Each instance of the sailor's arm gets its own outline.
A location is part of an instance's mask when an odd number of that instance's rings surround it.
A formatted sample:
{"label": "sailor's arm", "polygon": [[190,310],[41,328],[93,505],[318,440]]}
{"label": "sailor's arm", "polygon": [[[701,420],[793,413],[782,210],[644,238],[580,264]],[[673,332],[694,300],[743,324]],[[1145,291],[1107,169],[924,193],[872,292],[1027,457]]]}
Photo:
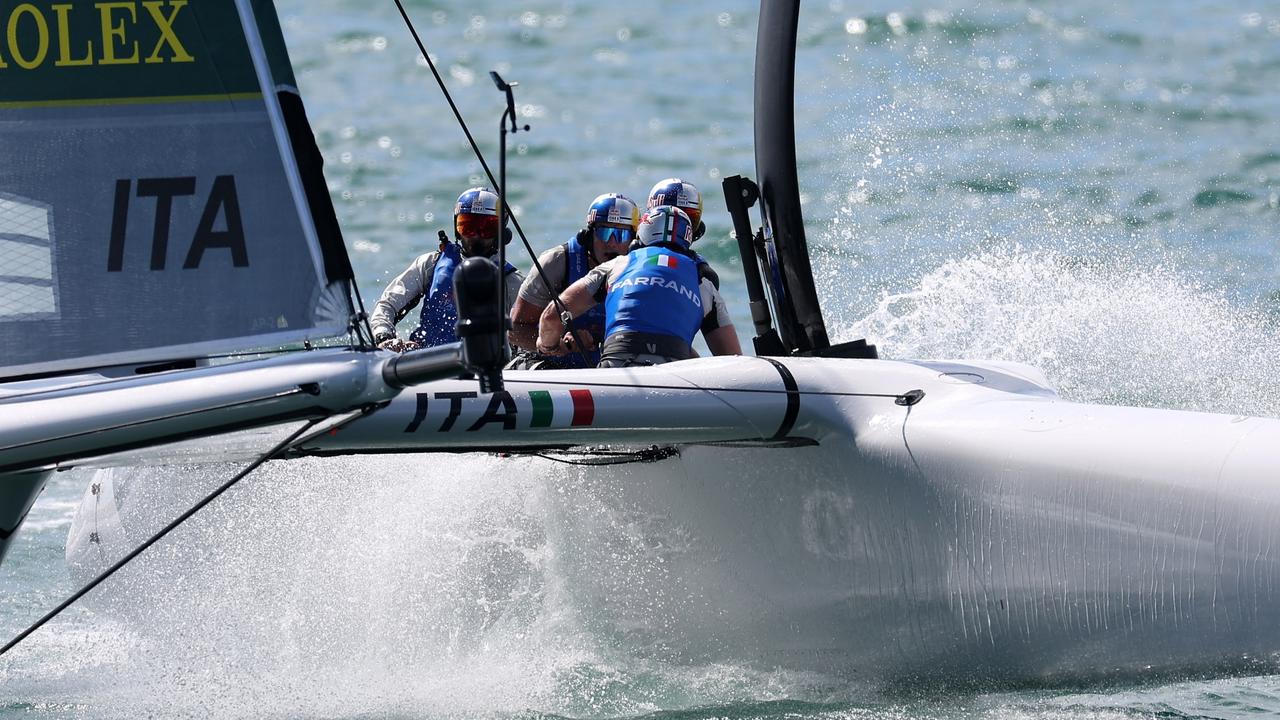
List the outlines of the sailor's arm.
{"label": "sailor's arm", "polygon": [[[625,255],[593,267],[586,275],[569,286],[559,297],[559,303],[571,317],[577,317],[604,300],[609,278],[625,267]],[[536,346],[538,352],[551,355],[563,355],[571,350],[564,343],[567,328],[556,302],[550,302],[541,313],[539,324],[539,335]],[[591,344],[590,340],[584,336],[583,341]],[[584,347],[578,349],[587,350],[592,348]]]}
{"label": "sailor's arm", "polygon": [[[532,268],[520,287],[510,314],[512,326],[509,336],[510,342],[517,347],[529,351],[534,351],[538,335],[539,321],[542,312],[564,288],[563,282],[566,272],[565,246],[556,246],[539,256],[538,265]],[[542,273],[538,273],[538,266],[542,267]]]}
{"label": "sailor's arm", "polygon": [[[540,316],[538,337],[536,348],[538,352],[549,355],[565,355],[569,350],[562,341],[567,329],[565,319],[561,317],[556,303],[552,302],[544,309]],[[588,287],[588,277],[584,277],[571,285],[559,296],[560,305],[564,307],[570,318],[576,317],[598,304]]]}
{"label": "sailor's arm", "polygon": [[700,328],[708,348],[713,355],[742,355],[740,342],[723,298],[711,279],[703,278],[700,283],[700,290],[705,310],[703,322]]}
{"label": "sailor's arm", "polygon": [[704,334],[704,339],[709,349],[713,355],[742,355],[742,349],[734,326],[730,324],[716,329]]}
{"label": "sailor's arm", "polygon": [[371,311],[370,320],[375,342],[378,346],[398,345],[390,349],[400,349],[400,343],[393,343],[396,339],[396,323],[419,303],[426,291],[427,282],[439,253],[433,252],[417,257],[412,264],[389,283]]}
{"label": "sailor's arm", "polygon": [[509,340],[515,346],[523,350],[534,351],[538,335],[539,323],[543,308],[536,306],[522,298],[518,297],[512,309],[511,316],[512,327],[509,333]]}

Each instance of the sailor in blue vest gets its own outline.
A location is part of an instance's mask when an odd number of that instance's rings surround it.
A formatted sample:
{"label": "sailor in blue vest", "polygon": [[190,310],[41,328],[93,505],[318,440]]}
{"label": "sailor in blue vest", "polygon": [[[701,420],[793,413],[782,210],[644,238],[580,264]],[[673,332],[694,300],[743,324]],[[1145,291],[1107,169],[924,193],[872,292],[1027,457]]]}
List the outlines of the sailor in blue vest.
{"label": "sailor in blue vest", "polygon": [[708,347],[714,355],[741,354],[741,347],[724,301],[707,272],[706,264],[689,249],[693,239],[693,225],[683,211],[670,205],[651,208],[641,220],[632,252],[597,267],[559,296],[567,318],[557,313],[555,305],[549,305],[540,318],[538,351],[552,356],[566,353],[566,323],[602,302],[606,312],[606,328],[599,367],[623,367],[656,364],[695,357],[691,342],[700,330]]}
{"label": "sailor in blue vest", "polygon": [[[439,249],[420,256],[388,285],[371,312],[371,323],[377,347],[398,351],[437,346],[456,341],[457,310],[453,293],[453,274],[466,257],[487,257],[497,263],[498,242],[510,242],[510,230],[501,226],[497,210],[498,196],[487,188],[472,188],[459,195],[453,215],[455,241],[450,241],[442,229]],[[420,303],[422,304],[418,322],[406,341],[397,337],[396,324]],[[523,279],[514,267],[507,263],[504,273],[509,311]]]}
{"label": "sailor in blue vest", "polygon": [[[639,206],[622,194],[607,193],[597,196],[588,208],[585,227],[567,242],[541,254],[522,285],[511,312],[512,328],[509,339],[520,351],[506,368],[511,369],[551,369],[595,367],[599,360],[599,343],[604,339],[605,315],[603,305],[588,311],[575,320],[570,353],[560,356],[547,356],[536,351],[539,318],[546,307],[570,285],[585,276],[588,271],[627,252],[634,238],[640,218]],[[579,339],[583,347],[576,346]]]}

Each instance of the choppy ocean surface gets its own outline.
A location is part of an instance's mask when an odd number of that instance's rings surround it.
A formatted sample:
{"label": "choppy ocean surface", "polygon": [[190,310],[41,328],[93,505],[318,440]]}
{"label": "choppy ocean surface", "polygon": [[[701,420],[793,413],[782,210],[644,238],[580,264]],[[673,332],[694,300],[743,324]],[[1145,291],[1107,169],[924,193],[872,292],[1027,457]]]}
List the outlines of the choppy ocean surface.
{"label": "choppy ocean surface", "polygon": [[[1280,6],[1273,2],[897,2],[808,2],[802,13],[796,105],[804,209],[829,328],[838,341],[867,336],[889,358],[1013,359],[1042,368],[1064,397],[1085,401],[1280,417]],[[719,664],[670,664],[630,655],[575,623],[574,590],[558,580],[553,544],[557,490],[567,471],[546,461],[449,456],[273,464],[0,661],[0,718],[267,717],[1062,718],[1238,718],[1280,714],[1280,677],[1187,678],[1070,689],[1012,688],[987,693],[923,691],[871,696],[839,677]],[[708,231],[698,248],[718,266],[744,344],[751,326],[719,184],[724,175],[754,175],[751,88],[757,11],[751,2],[629,4],[476,2],[406,4],[494,170],[501,97],[487,79],[491,68],[516,81],[519,111],[533,129],[512,139],[509,195],[538,252],[570,237],[595,194],[617,190],[640,199],[659,178],[681,175],[704,190]],[[366,303],[446,226],[458,191],[483,182],[481,171],[391,2],[288,0],[277,5]],[[64,566],[62,548],[88,478],[75,472],[54,478],[0,572],[0,637],[14,635],[78,586]],[[184,472],[153,490],[179,506],[227,476],[225,471]],[[515,242],[516,265],[529,263]]]}

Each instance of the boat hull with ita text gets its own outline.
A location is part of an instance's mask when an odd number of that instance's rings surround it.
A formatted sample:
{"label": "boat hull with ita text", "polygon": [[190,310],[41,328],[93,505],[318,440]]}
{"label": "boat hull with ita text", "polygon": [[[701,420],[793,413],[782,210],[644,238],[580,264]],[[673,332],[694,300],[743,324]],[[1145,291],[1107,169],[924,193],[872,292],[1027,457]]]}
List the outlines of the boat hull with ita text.
{"label": "boat hull with ita text", "polygon": [[574,589],[572,602],[590,633],[627,652],[674,662],[734,662],[817,670],[883,685],[925,677],[982,683],[1089,681],[1114,673],[1211,672],[1266,665],[1280,645],[1280,566],[1275,518],[1280,507],[1280,420],[1072,403],[1059,399],[1035,370],[1016,364],[809,359],[711,358],[627,371],[509,373],[504,394],[481,397],[464,381],[443,381],[411,388],[383,409],[296,449],[302,455],[440,451],[593,452],[675,448],[635,456],[650,462],[571,469],[553,478],[544,532],[558,582]]}

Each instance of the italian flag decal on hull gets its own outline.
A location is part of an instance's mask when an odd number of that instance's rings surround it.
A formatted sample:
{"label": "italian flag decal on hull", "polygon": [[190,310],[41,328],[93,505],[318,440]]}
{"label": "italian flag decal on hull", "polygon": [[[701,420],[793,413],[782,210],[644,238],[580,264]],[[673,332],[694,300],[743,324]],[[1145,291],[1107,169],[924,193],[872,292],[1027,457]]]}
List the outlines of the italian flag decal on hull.
{"label": "italian flag decal on hull", "polygon": [[659,254],[647,259],[645,264],[671,268],[677,267],[678,263],[677,258],[671,255]]}
{"label": "italian flag decal on hull", "polygon": [[529,427],[536,428],[587,426],[592,425],[594,418],[594,400],[590,391],[586,389],[574,389],[565,391],[554,391],[536,390],[528,392],[533,407]]}

